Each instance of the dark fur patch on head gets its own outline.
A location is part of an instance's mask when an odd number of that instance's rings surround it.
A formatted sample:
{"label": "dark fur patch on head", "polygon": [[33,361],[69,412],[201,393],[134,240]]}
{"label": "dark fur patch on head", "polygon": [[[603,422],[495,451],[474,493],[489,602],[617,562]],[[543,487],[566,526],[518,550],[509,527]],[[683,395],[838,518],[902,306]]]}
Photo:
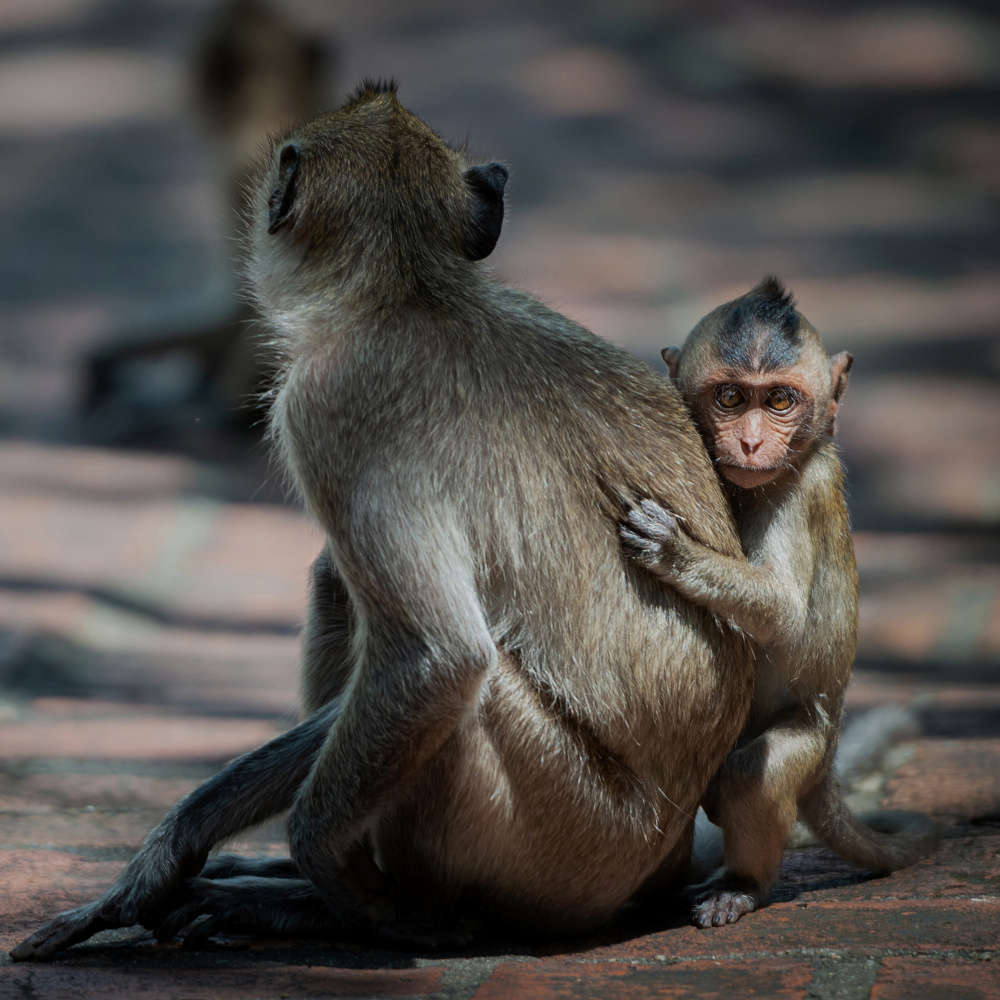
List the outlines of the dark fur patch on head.
{"label": "dark fur patch on head", "polygon": [[791,366],[797,358],[801,347],[800,319],[792,296],[775,276],[767,276],[748,293],[735,301],[721,323],[718,334],[719,354],[725,364],[746,370],[771,371]]}
{"label": "dark fur patch on head", "polygon": [[396,95],[398,88],[398,84],[395,78],[384,79],[376,78],[365,78],[361,82],[348,97],[345,107],[349,107],[366,101],[378,96],[386,94]]}

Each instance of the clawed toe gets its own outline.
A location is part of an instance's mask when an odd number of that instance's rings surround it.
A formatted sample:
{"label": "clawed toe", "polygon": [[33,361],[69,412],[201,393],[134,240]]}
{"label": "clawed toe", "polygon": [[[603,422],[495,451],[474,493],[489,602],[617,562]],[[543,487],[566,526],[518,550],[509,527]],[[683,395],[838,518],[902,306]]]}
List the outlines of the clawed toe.
{"label": "clawed toe", "polygon": [[35,961],[48,961],[63,949],[85,940],[101,930],[121,926],[116,911],[105,903],[99,902],[85,905],[58,915],[55,919],[14,948],[9,954],[14,962]]}
{"label": "clawed toe", "polygon": [[643,500],[640,505],[627,512],[624,525],[619,529],[624,543],[640,552],[649,551],[659,551],[665,543],[669,543],[678,533],[678,518],[652,501]]}
{"label": "clawed toe", "polygon": [[232,923],[223,917],[204,915],[193,922],[185,928],[182,943],[184,949],[198,949],[207,947],[211,938],[219,934],[236,929]]}
{"label": "clawed toe", "polygon": [[659,543],[641,534],[636,533],[629,528],[622,526],[619,531],[622,542],[625,548],[636,558],[654,558],[658,555],[660,547]]}
{"label": "clawed toe", "polygon": [[742,892],[728,892],[722,891],[710,895],[695,907],[692,916],[692,923],[702,928],[717,927],[736,922],[744,915],[756,909],[756,899],[750,894]]}
{"label": "clawed toe", "polygon": [[678,529],[678,519],[674,514],[663,508],[653,500],[642,500],[638,508],[632,510],[629,515],[629,523],[635,528],[642,533],[661,540],[667,539],[674,535]]}
{"label": "clawed toe", "polygon": [[162,943],[172,940],[194,924],[203,915],[212,914],[216,908],[212,901],[213,891],[213,881],[197,877],[185,880],[166,901],[153,912],[146,915],[144,922],[153,932],[157,940]]}

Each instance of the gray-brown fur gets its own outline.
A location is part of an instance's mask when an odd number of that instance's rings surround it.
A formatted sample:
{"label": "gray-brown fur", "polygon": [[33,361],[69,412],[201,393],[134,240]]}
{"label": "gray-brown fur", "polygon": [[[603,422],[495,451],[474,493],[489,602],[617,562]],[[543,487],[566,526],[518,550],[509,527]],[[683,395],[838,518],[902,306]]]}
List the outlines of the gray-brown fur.
{"label": "gray-brown fur", "polygon": [[[316,933],[382,923],[391,934],[391,917],[447,922],[470,909],[541,934],[580,930],[603,923],[634,895],[665,889],[686,869],[697,803],[743,726],[752,690],[753,662],[743,637],[707,610],[656,583],[622,554],[616,527],[636,492],[680,512],[701,542],[736,559],[741,552],[731,513],[678,392],[644,365],[522,293],[498,285],[475,260],[499,236],[505,170],[498,164],[475,168],[402,107],[391,89],[367,85],[343,108],[280,137],[261,165],[251,217],[249,274],[256,299],[273,324],[283,366],[272,410],[274,444],[328,542],[314,569],[312,612],[305,634],[303,705],[314,714],[295,729],[231,766],[174,808],[101,901],[58,919],[15,950],[16,959],[44,958],[97,928],[144,919],[168,936],[196,913],[208,913],[213,926],[268,926],[267,899],[274,900],[271,927],[300,933],[318,911]],[[294,870],[286,899],[277,880],[227,862],[211,877],[178,884],[199,871],[213,843],[290,805],[289,837]]]}
{"label": "gray-brown fur", "polygon": [[[760,905],[780,871],[782,851],[793,830],[798,811],[826,845],[857,864],[882,873],[909,864],[934,848],[936,832],[922,816],[882,815],[879,824],[897,835],[876,832],[853,816],[844,804],[832,768],[846,687],[852,671],[857,633],[857,576],[843,487],[843,472],[832,435],[851,360],[847,354],[828,359],[815,331],[801,315],[788,316],[792,301],[775,279],[768,279],[741,299],[717,309],[698,325],[681,352],[672,347],[663,353],[716,461],[736,519],[745,558],[723,554],[691,537],[685,517],[646,499],[630,515],[622,536],[639,562],[676,591],[741,628],[757,645],[756,685],[749,720],[737,746],[722,767],[704,804],[711,818],[723,828],[726,866],[703,886],[693,919],[702,926],[731,922]],[[725,389],[744,397],[727,413]],[[785,413],[765,404],[768,399],[782,407],[791,400]]]}

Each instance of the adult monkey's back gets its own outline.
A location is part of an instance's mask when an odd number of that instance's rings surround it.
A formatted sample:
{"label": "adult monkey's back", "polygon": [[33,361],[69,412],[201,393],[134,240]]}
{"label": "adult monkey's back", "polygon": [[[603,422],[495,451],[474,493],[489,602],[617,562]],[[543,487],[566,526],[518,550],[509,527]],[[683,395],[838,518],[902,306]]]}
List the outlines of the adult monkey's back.
{"label": "adult monkey's back", "polygon": [[[696,805],[745,722],[752,684],[750,651],[729,628],[632,569],[620,552],[617,523],[634,495],[647,495],[685,518],[691,534],[723,553],[739,555],[738,541],[707,454],[674,389],[644,365],[523,294],[497,285],[479,264],[499,237],[506,170],[498,164],[472,167],[399,103],[392,87],[365,85],[343,109],[314,120],[278,141],[260,174],[251,223],[249,272],[255,295],[280,336],[283,364],[273,408],[274,438],[309,508],[329,537],[316,566],[304,661],[305,722],[231,765],[173,808],[102,900],[61,916],[14,951],[16,959],[43,958],[99,929],[143,920],[168,937],[202,912],[213,915],[199,933],[234,925],[295,934],[325,932],[387,919],[373,857],[395,883],[394,903],[407,915],[434,920],[469,904],[537,931],[569,931],[598,925],[638,892],[668,886],[687,862]],[[288,806],[292,865],[221,857],[190,882],[217,841]]]}

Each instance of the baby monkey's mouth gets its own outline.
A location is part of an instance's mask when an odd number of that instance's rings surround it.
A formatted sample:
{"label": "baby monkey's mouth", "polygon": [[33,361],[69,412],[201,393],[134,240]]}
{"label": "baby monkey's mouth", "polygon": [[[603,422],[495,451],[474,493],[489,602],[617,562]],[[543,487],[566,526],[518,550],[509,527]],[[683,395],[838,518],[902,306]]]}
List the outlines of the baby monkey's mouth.
{"label": "baby monkey's mouth", "polygon": [[717,460],[716,465],[719,472],[726,480],[744,488],[750,488],[767,484],[779,476],[786,468],[785,464],[770,465],[752,465],[729,461]]}
{"label": "baby monkey's mouth", "polygon": [[736,469],[757,472],[769,472],[776,473],[787,467],[788,463],[782,460],[775,462],[758,459],[754,456],[749,456],[742,459],[729,453],[714,458],[714,463],[717,468]]}
{"label": "baby monkey's mouth", "polygon": [[764,465],[760,464],[743,463],[730,461],[719,461],[715,464],[721,469],[731,469],[740,470],[748,472],[766,472],[775,474],[781,471],[786,467],[784,463]]}

